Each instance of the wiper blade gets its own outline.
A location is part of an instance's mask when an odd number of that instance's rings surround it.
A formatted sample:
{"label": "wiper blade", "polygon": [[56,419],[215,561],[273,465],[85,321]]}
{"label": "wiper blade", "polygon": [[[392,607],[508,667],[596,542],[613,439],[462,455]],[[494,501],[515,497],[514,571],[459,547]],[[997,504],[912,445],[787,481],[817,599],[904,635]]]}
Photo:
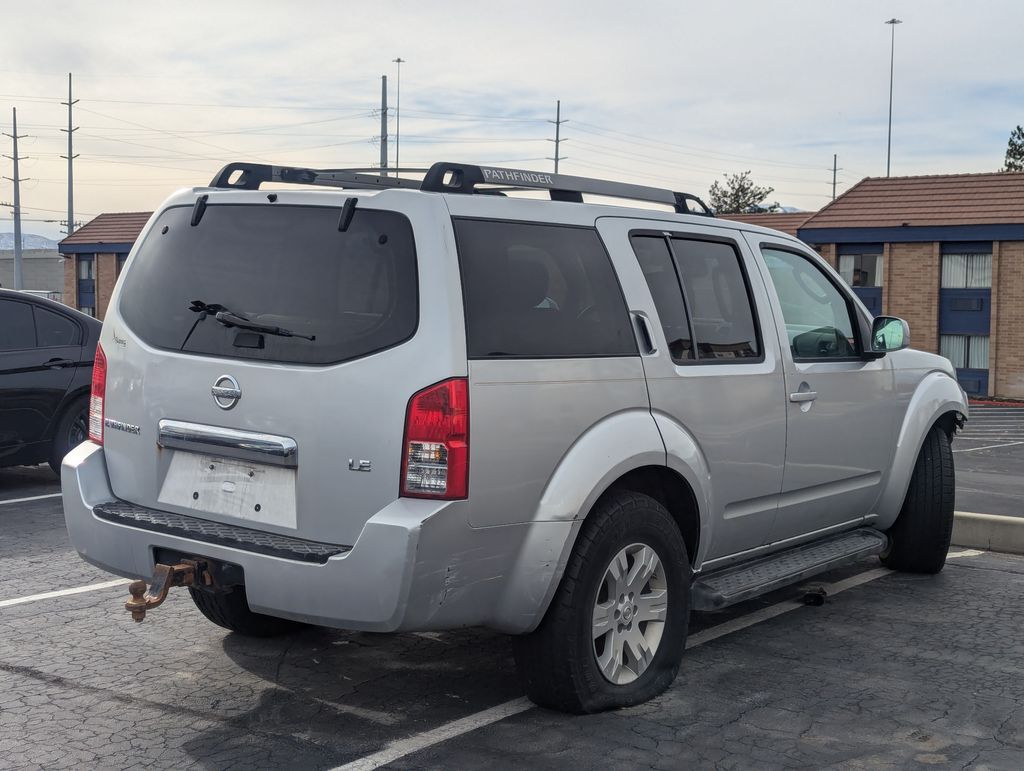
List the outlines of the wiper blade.
{"label": "wiper blade", "polygon": [[[281,327],[260,324],[226,310],[218,310],[213,317],[220,323],[229,328],[234,327],[266,334],[285,337],[293,337],[315,341],[315,335],[302,335]],[[214,312],[208,305],[204,310],[208,312]]]}

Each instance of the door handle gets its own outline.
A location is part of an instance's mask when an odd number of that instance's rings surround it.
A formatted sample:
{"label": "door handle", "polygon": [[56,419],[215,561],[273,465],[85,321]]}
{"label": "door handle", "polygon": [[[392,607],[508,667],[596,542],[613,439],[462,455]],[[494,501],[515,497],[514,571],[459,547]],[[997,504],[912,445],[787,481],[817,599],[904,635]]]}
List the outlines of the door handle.
{"label": "door handle", "polygon": [[638,312],[633,312],[633,316],[638,332],[644,355],[653,355],[657,353],[657,347],[647,318],[645,314]]}
{"label": "door handle", "polygon": [[818,395],[816,391],[801,391],[789,394],[789,401],[796,403],[805,403],[815,401]]}
{"label": "door handle", "polygon": [[74,362],[68,359],[54,358],[46,362],[44,366],[51,369],[62,368],[74,364]]}

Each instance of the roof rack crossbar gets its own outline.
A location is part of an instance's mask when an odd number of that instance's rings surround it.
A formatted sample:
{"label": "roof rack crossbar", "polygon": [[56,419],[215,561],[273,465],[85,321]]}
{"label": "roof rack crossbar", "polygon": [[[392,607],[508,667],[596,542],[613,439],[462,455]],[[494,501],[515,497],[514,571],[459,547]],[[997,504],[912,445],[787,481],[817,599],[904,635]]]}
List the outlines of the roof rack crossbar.
{"label": "roof rack crossbar", "polygon": [[369,168],[347,169],[315,169],[248,163],[231,163],[221,169],[210,183],[210,187],[245,190],[258,190],[263,183],[269,182],[302,184],[353,189],[392,188],[420,189],[420,181],[386,175],[387,172],[424,173],[426,169],[379,169]]}
{"label": "roof rack crossbar", "polygon": [[[504,189],[526,189],[549,190],[552,200],[582,202],[582,195],[587,194],[671,205],[679,213],[713,216],[713,212],[696,195],[629,183],[525,170],[452,163],[435,163],[428,171],[420,188],[425,191],[469,194],[485,192],[476,188],[480,185],[494,185]],[[699,207],[696,211],[690,203]]]}

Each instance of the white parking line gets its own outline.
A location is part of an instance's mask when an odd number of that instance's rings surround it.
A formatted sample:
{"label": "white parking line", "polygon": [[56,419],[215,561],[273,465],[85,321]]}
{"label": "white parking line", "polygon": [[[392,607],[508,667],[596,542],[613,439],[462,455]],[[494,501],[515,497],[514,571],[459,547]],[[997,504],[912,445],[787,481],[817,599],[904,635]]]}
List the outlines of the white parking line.
{"label": "white parking line", "polygon": [[0,600],[0,608],[3,608],[26,603],[59,597],[78,594],[119,586],[130,583],[131,579],[122,579],[124,578],[104,582],[33,595],[5,600]]}
{"label": "white parking line", "polygon": [[1015,446],[1020,445],[1024,445],[1024,441],[1016,441],[1009,443],[990,445],[979,447],[969,448],[951,451],[954,453],[969,452]]}
{"label": "white parking line", "polygon": [[61,497],[62,493],[52,493],[54,494],[49,494],[13,499],[0,500],[0,505],[4,505],[27,502],[46,499],[57,497]]}
{"label": "white parking line", "polygon": [[[512,700],[480,712],[442,725],[429,731],[392,742],[382,750],[336,768],[331,771],[372,771],[408,755],[486,726],[531,709],[534,705],[524,697]],[[695,648],[708,642],[806,606],[799,600],[787,600],[738,618],[717,625],[691,636],[686,643],[686,649]],[[894,572],[886,568],[876,568],[823,587],[828,597]]]}

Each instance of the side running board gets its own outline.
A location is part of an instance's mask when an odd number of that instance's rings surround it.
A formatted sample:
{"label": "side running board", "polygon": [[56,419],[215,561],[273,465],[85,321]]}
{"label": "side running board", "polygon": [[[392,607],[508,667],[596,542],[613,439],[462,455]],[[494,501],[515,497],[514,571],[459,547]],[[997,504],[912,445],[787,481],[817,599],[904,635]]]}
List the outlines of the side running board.
{"label": "side running board", "polygon": [[862,528],[804,544],[770,556],[696,576],[691,589],[691,608],[700,611],[716,610],[794,583],[864,557],[881,553],[888,546],[888,536],[872,528]]}

